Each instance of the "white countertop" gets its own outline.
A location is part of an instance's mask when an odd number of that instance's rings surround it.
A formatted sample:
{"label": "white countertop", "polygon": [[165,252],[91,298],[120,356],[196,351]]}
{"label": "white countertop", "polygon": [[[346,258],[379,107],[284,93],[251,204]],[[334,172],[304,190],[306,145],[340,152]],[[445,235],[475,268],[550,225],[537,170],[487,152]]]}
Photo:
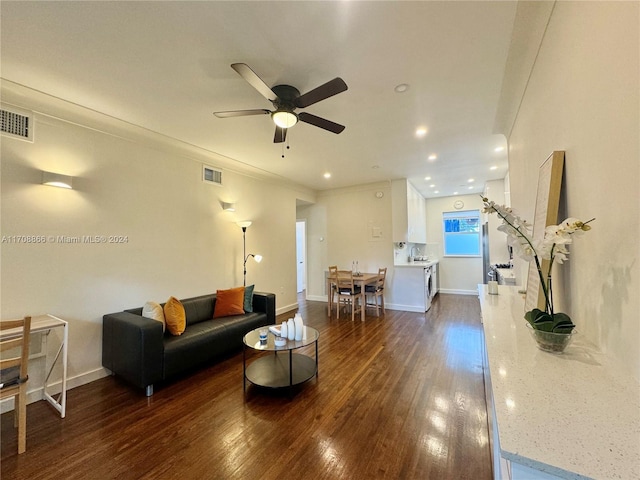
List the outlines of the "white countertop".
{"label": "white countertop", "polygon": [[394,264],[394,267],[417,267],[424,268],[439,263],[439,260],[431,260],[427,261],[418,261],[414,262],[398,263]]}
{"label": "white countertop", "polygon": [[578,333],[562,355],[556,355],[539,350],[526,328],[524,317],[524,300],[514,286],[499,286],[499,295],[488,295],[486,284],[478,286],[501,452],[505,459],[565,478],[576,479],[640,479],[640,386],[637,381]]}

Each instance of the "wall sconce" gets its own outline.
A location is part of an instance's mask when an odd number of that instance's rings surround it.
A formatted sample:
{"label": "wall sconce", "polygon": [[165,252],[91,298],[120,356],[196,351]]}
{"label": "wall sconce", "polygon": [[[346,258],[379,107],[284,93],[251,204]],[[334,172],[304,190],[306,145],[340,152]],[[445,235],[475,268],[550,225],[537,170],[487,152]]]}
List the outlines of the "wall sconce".
{"label": "wall sconce", "polygon": [[221,202],[223,210],[229,212],[235,212],[235,203]]}
{"label": "wall sconce", "polygon": [[237,225],[242,228],[243,234],[243,285],[246,286],[246,275],[247,271],[246,268],[246,264],[249,258],[253,257],[256,262],[260,263],[262,259],[262,255],[250,253],[246,255],[246,229],[253,223],[250,221],[244,221],[240,222],[237,222]]}
{"label": "wall sconce", "polygon": [[42,174],[42,184],[50,186],[54,186],[63,188],[72,189],[72,183],[73,177],[55,173],[43,171]]}

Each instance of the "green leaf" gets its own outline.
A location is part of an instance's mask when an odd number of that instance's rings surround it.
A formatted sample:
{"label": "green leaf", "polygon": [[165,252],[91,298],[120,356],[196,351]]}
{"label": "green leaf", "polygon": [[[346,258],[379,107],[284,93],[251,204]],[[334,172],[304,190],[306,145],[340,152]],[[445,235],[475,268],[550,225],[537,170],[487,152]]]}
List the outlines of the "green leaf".
{"label": "green leaf", "polygon": [[568,315],[563,313],[557,313],[552,315],[537,308],[525,313],[525,318],[535,330],[557,333],[571,333],[575,327],[575,326]]}
{"label": "green leaf", "polygon": [[534,309],[530,311],[525,313],[525,319],[533,326],[534,322],[535,324],[535,319],[540,315],[546,313],[540,310],[541,309],[534,308]]}
{"label": "green leaf", "polygon": [[554,323],[552,332],[556,333],[571,333],[575,327],[569,316],[563,313],[554,314],[553,319]]}

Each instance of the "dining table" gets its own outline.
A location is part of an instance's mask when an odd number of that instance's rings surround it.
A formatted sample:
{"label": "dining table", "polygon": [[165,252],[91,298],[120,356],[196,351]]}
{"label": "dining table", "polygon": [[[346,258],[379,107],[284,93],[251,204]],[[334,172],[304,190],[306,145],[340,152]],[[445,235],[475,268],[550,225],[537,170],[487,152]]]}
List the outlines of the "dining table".
{"label": "dining table", "polygon": [[[378,277],[378,273],[354,273],[353,275],[354,285],[359,286],[364,291],[366,285],[376,284]],[[328,306],[327,314],[330,318],[333,304],[332,279],[329,275],[327,278]],[[363,303],[361,310],[361,320],[365,321],[365,314],[366,302]],[[349,279],[349,276],[339,273],[338,274],[338,282],[341,279]]]}

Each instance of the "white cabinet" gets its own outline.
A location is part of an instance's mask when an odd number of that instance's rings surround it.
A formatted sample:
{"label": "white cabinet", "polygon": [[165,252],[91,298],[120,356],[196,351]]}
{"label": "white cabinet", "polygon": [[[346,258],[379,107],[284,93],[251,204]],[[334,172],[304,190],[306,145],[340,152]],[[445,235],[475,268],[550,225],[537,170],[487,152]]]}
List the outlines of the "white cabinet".
{"label": "white cabinet", "polygon": [[[424,268],[408,266],[402,267],[395,267],[393,274],[389,280],[391,280],[389,287],[389,298],[385,293],[385,304],[394,308],[392,309],[414,312],[419,312],[423,313],[426,311],[425,298]],[[387,292],[387,286],[385,286],[385,292]]]}
{"label": "white cabinet", "polygon": [[393,242],[404,242],[426,244],[426,202],[424,198],[412,184],[405,179],[393,180],[391,185],[392,199]]}

